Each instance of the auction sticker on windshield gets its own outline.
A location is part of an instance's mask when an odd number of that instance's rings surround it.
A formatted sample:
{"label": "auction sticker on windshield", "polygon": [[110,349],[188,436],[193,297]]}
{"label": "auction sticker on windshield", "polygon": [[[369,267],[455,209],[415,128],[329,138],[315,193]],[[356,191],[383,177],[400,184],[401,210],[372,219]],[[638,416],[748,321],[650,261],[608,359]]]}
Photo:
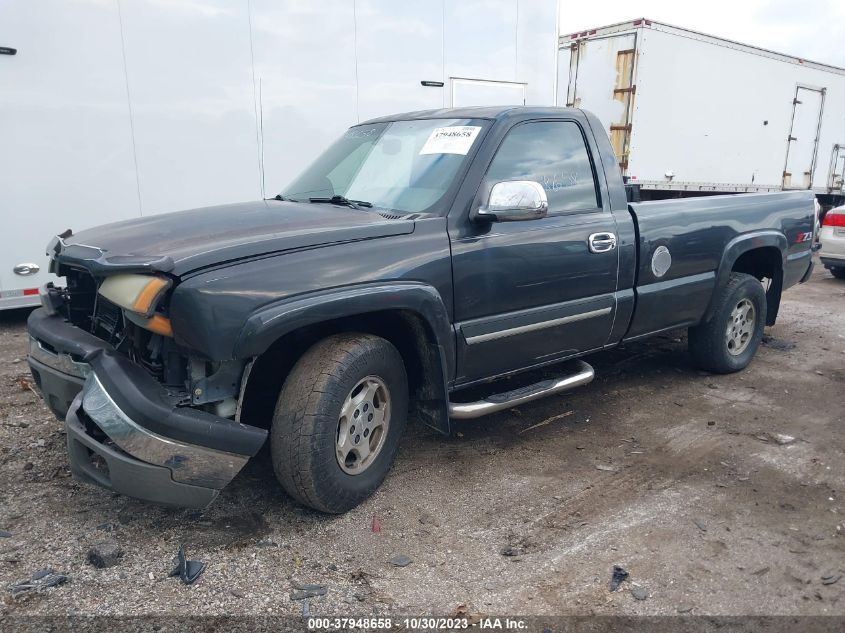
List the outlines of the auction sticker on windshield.
{"label": "auction sticker on windshield", "polygon": [[478,126],[452,126],[435,128],[420,151],[419,155],[434,154],[455,154],[466,155],[482,127]]}

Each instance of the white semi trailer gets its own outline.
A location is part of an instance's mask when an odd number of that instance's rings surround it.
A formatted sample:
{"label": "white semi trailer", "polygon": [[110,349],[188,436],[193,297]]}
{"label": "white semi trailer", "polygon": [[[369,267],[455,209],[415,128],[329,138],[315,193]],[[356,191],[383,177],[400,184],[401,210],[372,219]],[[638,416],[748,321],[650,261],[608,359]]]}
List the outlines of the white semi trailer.
{"label": "white semi trailer", "polygon": [[551,105],[555,98],[555,58],[557,39],[557,0],[323,0],[316,2],[286,0],[5,0],[0,11],[0,309],[37,304],[37,288],[47,281],[45,246],[53,234],[139,216],[273,195],[349,125],[377,116],[404,111],[455,106],[512,104]]}
{"label": "white semi trailer", "polygon": [[557,104],[585,108],[597,114],[609,132],[623,174],[645,200],[712,193],[772,191],[786,189],[813,189],[823,208],[845,203],[845,69],[818,63],[645,19],[640,19],[560,36],[559,45]]}

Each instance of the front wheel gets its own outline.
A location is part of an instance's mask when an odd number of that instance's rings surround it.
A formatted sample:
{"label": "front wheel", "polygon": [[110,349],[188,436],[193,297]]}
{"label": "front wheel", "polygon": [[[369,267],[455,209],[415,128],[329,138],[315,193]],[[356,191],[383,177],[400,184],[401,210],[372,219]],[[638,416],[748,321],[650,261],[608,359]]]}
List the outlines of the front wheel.
{"label": "front wheel", "polygon": [[845,267],[830,267],[830,271],[833,276],[838,279],[845,279]]}
{"label": "front wheel", "polygon": [[271,432],[271,454],[276,475],[286,492],[301,503],[326,513],[343,513],[358,505],[372,494],[383,481],[393,462],[406,423],[408,404],[407,378],[402,357],[391,343],[377,336],[353,333],[331,336],[315,344],[299,359],[286,380],[277,401]]}
{"label": "front wheel", "polygon": [[757,350],[762,339],[766,318],[766,297],[760,282],[752,276],[744,273],[731,273],[728,282],[716,298],[716,307],[710,320],[689,329],[689,349],[697,365],[703,369],[717,373],[732,373],[743,369],[749,365]]}

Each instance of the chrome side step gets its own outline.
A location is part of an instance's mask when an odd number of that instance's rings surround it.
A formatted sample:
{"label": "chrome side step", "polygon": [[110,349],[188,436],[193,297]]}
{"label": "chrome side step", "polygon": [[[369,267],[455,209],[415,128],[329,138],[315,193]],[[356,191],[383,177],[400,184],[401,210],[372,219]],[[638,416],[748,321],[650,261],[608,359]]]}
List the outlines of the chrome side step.
{"label": "chrome side step", "polygon": [[449,403],[449,417],[455,419],[472,419],[507,409],[545,397],[588,384],[594,379],[595,375],[594,369],[588,363],[578,360],[578,369],[575,373],[563,377],[546,380],[510,391],[489,396],[483,400],[467,403]]}

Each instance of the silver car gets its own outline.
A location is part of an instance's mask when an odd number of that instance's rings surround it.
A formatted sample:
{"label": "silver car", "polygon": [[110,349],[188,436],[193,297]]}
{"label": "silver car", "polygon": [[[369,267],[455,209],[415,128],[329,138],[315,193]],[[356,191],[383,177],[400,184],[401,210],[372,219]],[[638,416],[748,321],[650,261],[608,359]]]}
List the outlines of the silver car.
{"label": "silver car", "polygon": [[845,206],[839,206],[828,211],[824,218],[819,237],[821,245],[820,258],[823,265],[830,270],[834,277],[845,280]]}

